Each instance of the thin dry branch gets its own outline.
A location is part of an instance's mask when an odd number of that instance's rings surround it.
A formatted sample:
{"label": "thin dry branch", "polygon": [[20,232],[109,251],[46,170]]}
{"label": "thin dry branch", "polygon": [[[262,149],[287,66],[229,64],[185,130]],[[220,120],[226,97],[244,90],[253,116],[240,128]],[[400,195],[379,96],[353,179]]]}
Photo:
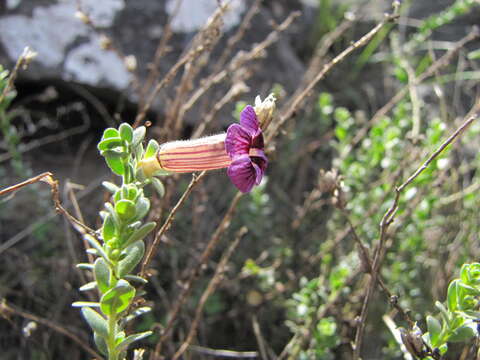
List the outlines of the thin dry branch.
{"label": "thin dry branch", "polygon": [[300,14],[299,12],[293,12],[279,25],[261,42],[253,46],[251,50],[247,52],[241,51],[226,65],[224,70],[213,74],[203,81],[199,89],[195,91],[182,108],[183,113],[191,109],[196,102],[214,85],[219,83],[245,65],[249,62],[254,60],[261,56],[264,52],[264,51],[278,40],[281,33],[287,29]]}
{"label": "thin dry branch", "polygon": [[405,182],[395,189],[395,197],[393,203],[384,215],[380,223],[380,237],[379,242],[376,248],[372,265],[371,277],[367,289],[362,308],[355,338],[353,359],[356,360],[360,359],[360,354],[361,348],[370,300],[375,288],[376,283],[378,279],[385,248],[388,227],[394,220],[398,207],[400,197],[404,189],[416,179],[429,165],[433,161],[469,127],[478,116],[478,113],[466,119],[464,123],[441,144],[439,148],[430,155],[427,159]]}
{"label": "thin dry branch", "polygon": [[229,208],[213,234],[202,254],[198,263],[191,271],[187,281],[183,284],[181,292],[174,304],[168,315],[168,323],[162,331],[160,339],[157,344],[154,353],[152,353],[152,359],[156,359],[160,356],[163,343],[167,340],[170,335],[170,331],[175,323],[182,307],[191,291],[195,280],[202,274],[206,264],[220,240],[222,235],[229,227],[236,208],[239,201],[243,194],[241,192],[237,192],[236,196],[233,198]]}
{"label": "thin dry branch", "polygon": [[155,253],[161,238],[164,234],[170,227],[178,210],[183,204],[195,186],[204,176],[206,172],[204,171],[199,174],[200,175],[193,174],[192,179],[190,183],[185,191],[180,198],[177,203],[170,212],[166,219],[164,223],[156,234],[153,243],[151,244],[142,264],[140,273],[142,277],[145,275],[146,269]]}
{"label": "thin dry branch", "polygon": [[0,191],[0,196],[10,193],[13,193],[26,186],[39,182],[44,182],[51,186],[52,198],[57,212],[63,214],[70,222],[75,229],[84,231],[95,238],[97,238],[96,232],[90,228],[81,221],[76,218],[67,211],[62,205],[60,199],[58,185],[58,180],[56,180],[51,172],[45,172],[38,175],[20,183],[15,184]]}
{"label": "thin dry branch", "polygon": [[197,331],[198,326],[202,316],[204,307],[208,299],[218,286],[223,279],[223,275],[226,269],[226,265],[234,251],[237,247],[241,239],[248,231],[247,227],[242,227],[237,233],[234,240],[230,245],[223,255],[216,269],[214,274],[207,287],[203,293],[197,305],[194,318],[190,327],[186,340],[184,342],[174,355],[173,360],[180,358],[190,345]]}
{"label": "thin dry branch", "polygon": [[342,62],[353,52],[357,49],[367,45],[372,39],[385,25],[394,21],[398,18],[398,14],[395,11],[394,13],[385,15],[384,19],[366,34],[343,51],[328,63],[324,65],[322,69],[300,93],[290,102],[280,118],[275,122],[274,122],[266,135],[266,142],[269,143],[276,135],[283,124],[295,114],[304,102],[312,93],[314,88],[320,80],[322,80],[329,71],[337,65]]}
{"label": "thin dry branch", "polygon": [[83,340],[79,337],[68,330],[64,327],[54,322],[49,320],[27,312],[17,307],[7,303],[4,298],[0,306],[0,315],[7,316],[11,314],[17,315],[35,322],[45,326],[69,338],[76,343],[88,353],[92,356],[97,359],[102,359],[104,358],[93,349]]}
{"label": "thin dry branch", "polygon": [[474,27],[470,33],[456,43],[454,47],[437,60],[431,65],[419,76],[412,82],[402,88],[381,108],[377,111],[364,128],[360,129],[352,140],[351,146],[355,147],[358,143],[364,139],[371,127],[379,121],[391,111],[399,101],[400,102],[409,92],[410,87],[417,86],[429,78],[433,76],[442,68],[449,65],[456,54],[468,43],[476,39],[480,36],[479,27]]}

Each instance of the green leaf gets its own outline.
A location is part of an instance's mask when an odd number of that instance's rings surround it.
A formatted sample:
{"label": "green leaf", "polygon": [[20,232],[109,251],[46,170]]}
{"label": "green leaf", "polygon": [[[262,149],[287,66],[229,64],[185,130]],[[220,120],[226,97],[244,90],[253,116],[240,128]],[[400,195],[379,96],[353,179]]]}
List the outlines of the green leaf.
{"label": "green leaf", "polygon": [[141,127],[136,128],[133,133],[133,138],[132,143],[133,147],[135,147],[139,145],[144,139],[146,132],[146,128],[143,126],[139,126]]}
{"label": "green leaf", "polygon": [[162,182],[157,178],[152,178],[152,180],[151,180],[154,187],[158,194],[161,198],[165,195],[165,188]]}
{"label": "green leaf", "polygon": [[113,194],[117,192],[115,191],[118,191],[119,187],[113,183],[112,182],[104,181],[103,180],[102,184],[107,190]]}
{"label": "green leaf", "polygon": [[471,324],[465,324],[458,328],[453,331],[453,334],[449,336],[448,341],[451,342],[464,342],[469,340],[473,337],[474,337],[476,332],[472,329]]}
{"label": "green leaf", "polygon": [[154,332],[151,331],[148,331],[144,332],[131,335],[124,339],[116,348],[120,351],[126,350],[129,345],[136,341],[138,341],[149,336]]}
{"label": "green leaf", "polygon": [[133,139],[133,128],[127,123],[122,123],[119,128],[120,136],[122,139],[123,140],[129,143],[131,143]]}
{"label": "green leaf", "polygon": [[127,280],[135,282],[138,282],[142,284],[147,284],[148,282],[149,281],[144,278],[139,276],[133,275],[126,275],[123,277]]}
{"label": "green leaf", "polygon": [[94,268],[94,272],[97,285],[101,293],[105,293],[109,289],[110,275],[110,270],[107,264],[103,258],[99,258],[95,261]]}
{"label": "green leaf", "polygon": [[123,252],[127,256],[118,262],[118,273],[119,277],[123,277],[128,274],[136,267],[143,257],[145,250],[145,246],[143,241],[137,241],[126,248]]}
{"label": "green leaf", "polygon": [[99,302],[80,301],[79,301],[72,303],[72,307],[98,307],[100,306]]}
{"label": "green leaf", "polygon": [[151,139],[148,144],[144,155],[144,158],[147,158],[154,157],[157,153],[160,147],[157,141]]}
{"label": "green leaf", "polygon": [[135,217],[136,213],[137,213],[135,204],[131,201],[130,200],[122,199],[115,204],[115,210],[121,220],[126,221],[127,221]]}
{"label": "green leaf", "polygon": [[77,268],[83,270],[93,270],[93,264],[87,263],[80,263],[76,265]]}
{"label": "green leaf", "polygon": [[126,245],[130,245],[139,240],[142,240],[155,228],[156,224],[155,222],[148,222],[140,227],[139,229],[135,230],[126,242]]}
{"label": "green leaf", "polygon": [[118,281],[115,287],[106,292],[101,298],[100,305],[102,312],[108,316],[111,316],[119,313],[127,309],[133,299],[135,295],[135,288],[130,285],[127,281],[122,279]]}
{"label": "green leaf", "polygon": [[139,220],[146,216],[150,208],[150,202],[148,198],[141,196],[143,197],[138,198],[136,202],[136,212],[137,220]]}
{"label": "green leaf", "polygon": [[108,326],[106,320],[97,312],[89,307],[83,307],[81,310],[83,316],[94,332],[100,336],[104,338],[108,338]]}
{"label": "green leaf", "polygon": [[123,323],[125,324],[146,313],[151,312],[152,308],[147,306],[145,307],[141,307],[134,310],[134,311],[124,318],[122,320]]}
{"label": "green leaf", "polygon": [[447,295],[447,304],[449,311],[453,312],[453,311],[457,310],[457,305],[458,301],[457,294],[457,287],[459,280],[455,278],[450,284],[448,288]]}
{"label": "green leaf", "polygon": [[94,333],[94,341],[98,349],[102,354],[107,356],[108,354],[108,348],[105,339],[97,334],[98,333]]}
{"label": "green leaf", "polygon": [[119,138],[107,138],[109,139],[102,140],[102,141],[98,143],[97,147],[99,151],[102,151],[111,150],[115,148],[123,145],[123,140]]}
{"label": "green leaf", "polygon": [[116,229],[115,224],[113,218],[111,214],[109,214],[105,217],[102,229],[102,236],[104,241],[107,242],[115,237]]}
{"label": "green leaf", "polygon": [[102,138],[102,140],[110,138],[119,138],[120,136],[120,135],[117,129],[113,128],[106,128],[104,132]]}
{"label": "green leaf", "polygon": [[437,319],[432,316],[427,316],[426,321],[430,339],[430,342],[433,347],[438,347],[439,344],[436,342],[438,341],[441,334],[442,328],[441,324],[440,323]]}
{"label": "green leaf", "polygon": [[119,175],[123,175],[125,171],[125,167],[123,158],[122,154],[112,151],[105,151],[101,154],[104,156],[108,166],[115,174]]}
{"label": "green leaf", "polygon": [[97,285],[96,281],[93,281],[86,284],[85,284],[79,288],[79,291],[87,291],[95,289],[97,286]]}
{"label": "green leaf", "polygon": [[107,255],[102,247],[98,241],[93,237],[87,234],[86,234],[82,237],[94,248],[87,249],[87,252],[89,252],[89,250],[95,250],[96,254],[102,256],[108,263],[108,259]]}

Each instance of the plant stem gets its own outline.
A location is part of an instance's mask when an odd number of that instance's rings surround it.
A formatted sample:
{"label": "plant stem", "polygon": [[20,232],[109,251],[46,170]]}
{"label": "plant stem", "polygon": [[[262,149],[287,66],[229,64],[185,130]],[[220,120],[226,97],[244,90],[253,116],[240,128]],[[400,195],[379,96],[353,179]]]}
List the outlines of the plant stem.
{"label": "plant stem", "polygon": [[108,319],[108,340],[107,344],[108,348],[108,359],[111,360],[118,360],[118,354],[115,348],[116,326],[116,315],[111,315]]}

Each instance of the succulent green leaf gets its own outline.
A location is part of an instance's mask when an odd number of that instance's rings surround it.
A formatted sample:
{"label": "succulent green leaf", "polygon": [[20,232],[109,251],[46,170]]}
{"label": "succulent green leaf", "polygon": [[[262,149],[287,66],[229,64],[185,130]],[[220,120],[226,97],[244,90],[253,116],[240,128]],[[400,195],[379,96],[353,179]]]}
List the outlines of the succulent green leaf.
{"label": "succulent green leaf", "polygon": [[105,293],[101,298],[100,305],[102,312],[108,316],[111,316],[119,313],[127,309],[133,299],[135,295],[135,288],[130,285],[126,280],[121,279],[117,282],[116,286]]}
{"label": "succulent green leaf", "polygon": [[146,133],[146,129],[144,126],[140,126],[134,130],[133,135],[132,145],[135,147],[139,145],[144,139]]}
{"label": "succulent green leaf", "polygon": [[138,308],[123,319],[123,321],[125,324],[133,320],[138,317],[151,311],[152,309],[151,307],[145,306],[147,307],[142,307]]}
{"label": "succulent green leaf", "polygon": [[131,143],[133,139],[133,128],[127,123],[122,123],[119,128],[120,135],[121,139],[129,143]]}
{"label": "succulent green leaf", "polygon": [[116,229],[116,227],[113,218],[111,214],[109,214],[105,217],[102,229],[102,236],[104,241],[107,242],[113,238],[115,237]]}
{"label": "succulent green leaf", "polygon": [[93,281],[86,284],[85,284],[79,288],[79,291],[89,291],[94,289],[98,286],[97,285],[96,281]]}
{"label": "succulent green leaf", "polygon": [[123,140],[119,138],[107,138],[109,139],[102,140],[102,141],[98,143],[97,147],[99,151],[102,151],[111,150],[115,148],[123,145]]}
{"label": "succulent green leaf", "polygon": [[108,337],[108,326],[106,320],[97,312],[89,307],[83,307],[81,310],[83,316],[89,325],[95,333],[104,338]]}
{"label": "succulent green leaf", "polygon": [[121,220],[126,221],[130,220],[131,219],[136,215],[137,211],[134,202],[130,201],[131,200],[122,199],[115,204],[115,210]]}
{"label": "succulent green leaf", "polygon": [[465,324],[454,330],[453,333],[448,339],[449,342],[464,342],[471,339],[471,338],[475,336],[475,332],[470,325],[471,324]]}
{"label": "succulent green leaf", "polygon": [[93,270],[93,264],[87,263],[80,263],[76,265],[77,268],[83,270]]}
{"label": "succulent green leaf", "polygon": [[87,249],[87,252],[91,253],[90,250],[94,250],[94,254],[102,256],[105,260],[108,260],[108,258],[105,252],[102,247],[97,240],[93,237],[87,234],[83,236],[87,241],[93,248]]}
{"label": "succulent green leaf", "polygon": [[139,197],[136,202],[136,212],[137,220],[139,220],[146,216],[150,208],[150,202],[148,198],[141,196],[143,197]]}
{"label": "succulent green leaf", "polygon": [[440,323],[437,319],[432,316],[427,316],[427,319],[426,317],[428,332],[429,332],[430,342],[433,347],[438,347],[439,344],[437,343],[440,337],[442,329],[442,327]]}
{"label": "succulent green leaf", "polygon": [[153,140],[150,140],[147,146],[144,156],[146,158],[154,157],[157,153],[160,147],[157,141]]}
{"label": "succulent green leaf", "polygon": [[103,180],[102,184],[107,190],[113,194],[120,188],[112,182],[104,181]]}
{"label": "succulent green leaf", "polygon": [[157,178],[152,178],[152,183],[159,196],[162,198],[165,194],[165,188],[162,182]]}
{"label": "succulent green leaf", "polygon": [[105,151],[101,154],[104,156],[108,166],[115,174],[119,175],[123,175],[125,171],[125,167],[123,158],[122,154],[112,151]]}
{"label": "succulent green leaf", "polygon": [[98,287],[101,293],[105,293],[109,288],[110,274],[110,270],[107,264],[103,258],[99,258],[95,261],[94,268],[94,273],[97,284]]}
{"label": "succulent green leaf", "polygon": [[453,312],[453,311],[457,310],[458,299],[457,296],[457,289],[459,280],[455,278],[450,284],[448,288],[447,295],[447,304],[449,311]]}
{"label": "succulent green leaf", "polygon": [[136,341],[138,341],[147,337],[151,335],[153,331],[148,331],[144,332],[131,335],[124,339],[117,347],[118,351],[122,351],[127,349],[129,345]]}
{"label": "succulent green leaf", "polygon": [[94,341],[99,351],[104,355],[108,355],[108,348],[105,339],[97,333],[95,331],[94,336]]}
{"label": "succulent green leaf", "polygon": [[127,256],[118,262],[118,276],[123,277],[128,274],[136,267],[143,257],[145,250],[145,246],[143,241],[137,241],[129,246],[124,250],[124,254],[125,252]]}
{"label": "succulent green leaf", "polygon": [[100,306],[99,302],[80,301],[79,301],[72,303],[72,307],[98,307]]}
{"label": "succulent green leaf", "polygon": [[126,244],[132,244],[137,241],[143,239],[155,228],[156,224],[155,222],[148,222],[133,232],[131,236],[127,240]]}
{"label": "succulent green leaf", "polygon": [[102,140],[110,138],[119,138],[120,136],[120,135],[117,129],[113,128],[106,128],[104,132],[102,138]]}
{"label": "succulent green leaf", "polygon": [[144,278],[139,276],[133,275],[126,275],[123,277],[127,280],[135,282],[138,282],[142,284],[147,284],[148,282],[149,281]]}

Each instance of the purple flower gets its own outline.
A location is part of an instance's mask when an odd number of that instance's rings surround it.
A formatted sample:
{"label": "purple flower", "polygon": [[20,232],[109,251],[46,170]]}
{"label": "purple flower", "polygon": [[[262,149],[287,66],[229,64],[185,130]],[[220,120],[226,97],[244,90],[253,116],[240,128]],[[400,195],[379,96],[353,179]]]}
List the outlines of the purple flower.
{"label": "purple flower", "polygon": [[240,115],[240,124],[233,124],[228,127],[225,142],[225,149],[232,161],[227,170],[227,173],[233,183],[241,192],[245,193],[250,192],[254,185],[259,185],[267,167],[268,163],[267,157],[265,156],[263,135],[258,122],[257,116],[253,107],[249,105],[244,108]]}

